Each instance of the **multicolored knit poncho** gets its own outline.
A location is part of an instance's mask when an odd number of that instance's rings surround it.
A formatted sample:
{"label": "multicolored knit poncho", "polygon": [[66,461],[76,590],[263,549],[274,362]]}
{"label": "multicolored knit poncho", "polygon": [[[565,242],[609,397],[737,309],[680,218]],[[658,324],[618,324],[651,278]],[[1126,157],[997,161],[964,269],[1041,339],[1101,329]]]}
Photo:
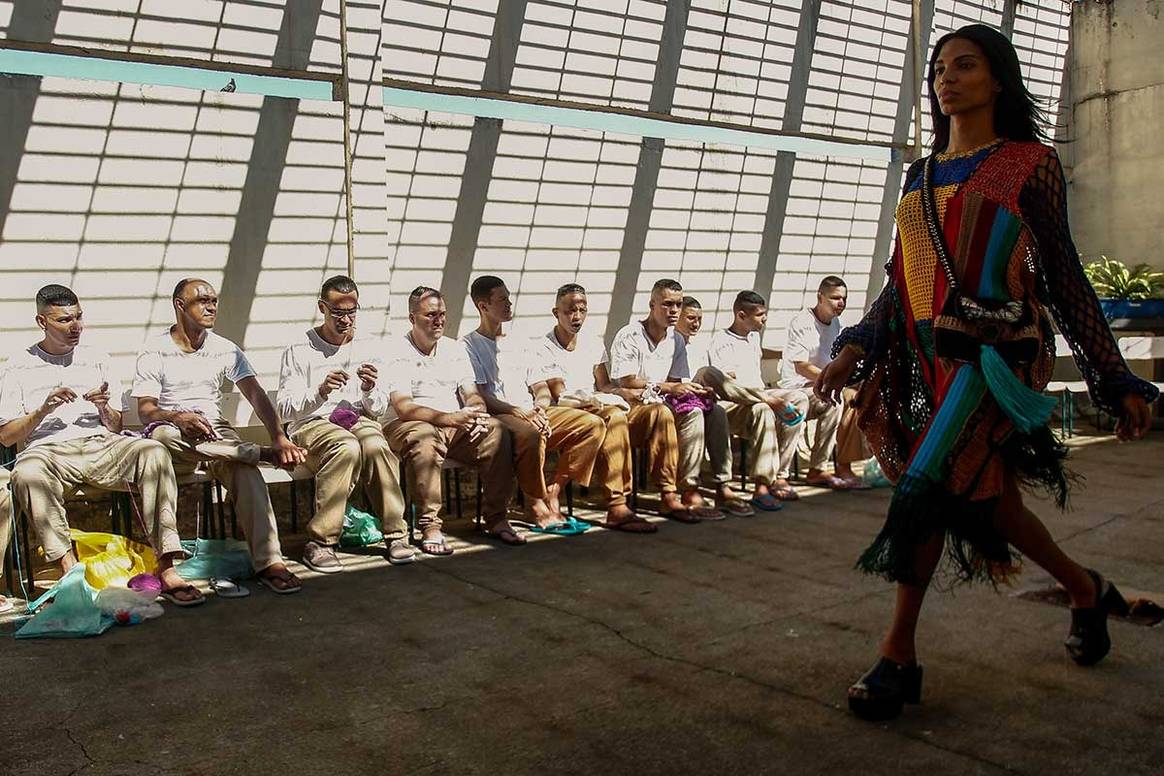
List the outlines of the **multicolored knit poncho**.
{"label": "multicolored knit poncho", "polygon": [[[1045,424],[1024,432],[1017,427],[993,396],[980,364],[934,358],[932,321],[945,306],[950,289],[925,225],[922,203],[923,160],[911,165],[897,213],[898,237],[885,288],[858,325],[845,329],[835,343],[834,356],[848,344],[862,353],[851,382],[863,382],[857,401],[859,424],[885,473],[897,485],[884,528],[858,561],[858,567],[894,581],[913,582],[916,550],[940,531],[947,535],[947,564],[958,579],[997,581],[1015,568],[1010,548],[994,526],[995,508],[1008,475],[1027,485],[1046,486],[1064,507],[1070,478],[1063,466],[1066,451]],[[1034,361],[1011,369],[1024,386],[1042,392],[1051,376],[1055,355],[1049,311],[1068,342],[1097,407],[1118,415],[1122,398],[1132,392],[1154,400],[1158,390],[1131,374],[1116,344],[1074,248],[1068,229],[1064,176],[1055,150],[1038,143],[997,141],[987,146],[957,155],[938,155],[932,170],[938,212],[956,277],[963,293],[989,305],[1015,301],[1031,308],[1041,341]]]}

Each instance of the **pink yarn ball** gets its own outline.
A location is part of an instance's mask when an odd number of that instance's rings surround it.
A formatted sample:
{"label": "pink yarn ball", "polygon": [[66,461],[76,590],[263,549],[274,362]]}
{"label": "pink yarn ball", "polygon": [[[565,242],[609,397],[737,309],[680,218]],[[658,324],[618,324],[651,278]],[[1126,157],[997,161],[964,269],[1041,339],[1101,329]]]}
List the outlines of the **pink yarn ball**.
{"label": "pink yarn ball", "polygon": [[161,581],[157,576],[147,573],[143,573],[135,576],[130,579],[127,584],[127,588],[143,593],[150,593],[156,596],[161,593],[162,587]]}

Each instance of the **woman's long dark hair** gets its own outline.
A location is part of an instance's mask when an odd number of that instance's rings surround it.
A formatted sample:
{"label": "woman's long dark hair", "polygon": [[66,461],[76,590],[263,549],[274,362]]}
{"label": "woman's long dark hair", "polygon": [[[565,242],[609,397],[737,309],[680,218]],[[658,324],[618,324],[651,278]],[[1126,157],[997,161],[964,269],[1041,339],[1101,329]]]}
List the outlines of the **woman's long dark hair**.
{"label": "woman's long dark hair", "polygon": [[949,144],[950,118],[942,113],[934,87],[935,75],[935,63],[945,43],[956,38],[971,41],[981,48],[989,64],[991,73],[1001,87],[994,109],[994,128],[997,135],[1011,140],[1030,141],[1046,141],[1046,133],[1042,127],[1046,121],[1045,113],[1023,82],[1019,59],[1011,42],[999,31],[986,25],[972,24],[943,35],[934,46],[929,62],[927,77],[932,125],[934,134],[933,149],[935,153],[944,151]]}

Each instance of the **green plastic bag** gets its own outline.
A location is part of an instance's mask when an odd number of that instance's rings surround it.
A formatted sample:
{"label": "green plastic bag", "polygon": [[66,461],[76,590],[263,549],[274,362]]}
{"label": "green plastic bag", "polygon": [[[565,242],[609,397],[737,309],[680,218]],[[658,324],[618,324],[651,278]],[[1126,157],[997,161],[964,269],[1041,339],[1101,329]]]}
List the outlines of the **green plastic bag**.
{"label": "green plastic bag", "polygon": [[201,539],[184,540],[180,543],[189,557],[175,567],[178,573],[183,579],[245,579],[253,576],[253,566],[247,543],[232,539]]}
{"label": "green plastic bag", "polygon": [[340,539],[340,547],[364,547],[381,542],[384,537],[376,517],[348,504],[345,514],[342,532]]}
{"label": "green plastic bag", "polygon": [[53,605],[42,608],[15,633],[15,638],[73,638],[99,635],[109,629],[114,623],[114,619],[101,611],[96,602],[96,591],[85,579],[86,569],[84,563],[78,563],[67,572],[47,594],[33,604],[39,606],[46,598],[53,598]]}
{"label": "green plastic bag", "polygon": [[873,458],[866,463],[862,476],[863,481],[868,485],[874,488],[888,487],[892,487],[892,484],[884,474],[877,459]]}

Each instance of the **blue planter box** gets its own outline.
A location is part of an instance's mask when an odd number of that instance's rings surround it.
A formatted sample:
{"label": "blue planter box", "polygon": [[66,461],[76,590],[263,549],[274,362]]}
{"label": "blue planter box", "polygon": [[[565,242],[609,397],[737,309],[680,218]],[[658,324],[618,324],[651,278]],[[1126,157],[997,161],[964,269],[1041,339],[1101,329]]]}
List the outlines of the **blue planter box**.
{"label": "blue planter box", "polygon": [[1099,299],[1100,304],[1103,311],[1108,320],[1130,318],[1164,318],[1164,299],[1130,300],[1108,299]]}

